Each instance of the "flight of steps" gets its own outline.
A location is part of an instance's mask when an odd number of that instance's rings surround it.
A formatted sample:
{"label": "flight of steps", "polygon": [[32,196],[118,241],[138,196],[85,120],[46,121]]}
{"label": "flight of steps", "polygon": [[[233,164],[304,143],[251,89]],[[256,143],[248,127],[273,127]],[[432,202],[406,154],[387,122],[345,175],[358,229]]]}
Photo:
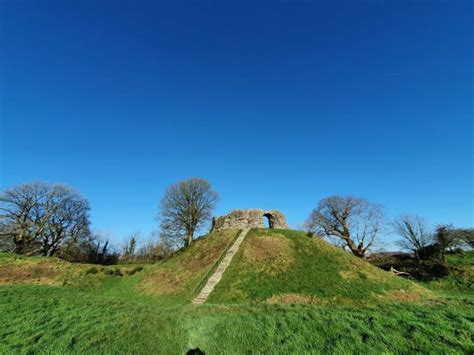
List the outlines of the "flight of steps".
{"label": "flight of steps", "polygon": [[245,229],[241,231],[239,236],[232,246],[227,250],[226,254],[216,269],[198,295],[193,299],[192,303],[197,305],[202,304],[206,301],[208,297],[213,290],[216,285],[221,279],[224,272],[231,262],[233,257],[237,252],[242,242],[249,231],[249,229]]}

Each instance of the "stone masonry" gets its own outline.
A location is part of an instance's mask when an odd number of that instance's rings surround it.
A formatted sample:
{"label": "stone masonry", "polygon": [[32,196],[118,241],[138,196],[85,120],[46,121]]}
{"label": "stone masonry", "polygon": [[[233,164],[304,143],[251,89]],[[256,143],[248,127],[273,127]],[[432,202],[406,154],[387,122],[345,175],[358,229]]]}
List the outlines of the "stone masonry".
{"label": "stone masonry", "polygon": [[212,228],[211,231],[218,231],[226,229],[240,229],[261,228],[265,228],[264,222],[264,218],[268,219],[269,228],[276,229],[289,229],[289,228],[284,215],[280,211],[274,210],[269,210],[265,211],[260,209],[246,209],[244,210],[239,209],[231,211],[229,214],[219,217],[213,218]]}

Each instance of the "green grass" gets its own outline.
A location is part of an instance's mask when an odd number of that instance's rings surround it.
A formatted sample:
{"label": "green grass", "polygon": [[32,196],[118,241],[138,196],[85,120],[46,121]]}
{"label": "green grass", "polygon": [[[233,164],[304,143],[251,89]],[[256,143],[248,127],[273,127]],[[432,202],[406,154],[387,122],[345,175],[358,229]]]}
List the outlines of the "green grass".
{"label": "green grass", "polygon": [[461,253],[447,255],[446,260],[448,267],[450,271],[449,275],[424,283],[427,288],[438,290],[442,290],[446,293],[453,294],[474,294],[474,250]]}
{"label": "green grass", "polygon": [[254,229],[247,236],[226,272],[208,300],[213,303],[237,303],[269,300],[273,297],[277,299],[286,298],[292,301],[292,295],[305,295],[308,302],[328,301],[333,300],[337,302],[343,300],[351,302],[364,301],[368,298],[384,297],[399,291],[406,293],[405,298],[424,291],[413,283],[394,276],[371,265],[317,238],[310,238],[303,232],[280,230],[262,230]]}
{"label": "green grass", "polygon": [[[107,266],[107,267],[85,264],[72,264],[56,258],[28,257],[4,253],[0,253],[0,285],[14,283],[59,286],[67,286],[99,293],[109,297],[139,299],[165,306],[190,303],[200,285],[228,247],[238,234],[238,230],[227,230],[203,237],[194,242],[192,246],[176,253],[173,257],[157,263],[138,265],[132,264]],[[141,271],[135,271],[139,267]]]}
{"label": "green grass", "polygon": [[[211,303],[199,307],[189,304],[192,298],[236,236],[238,231],[216,233],[199,240],[191,247],[178,253],[170,259],[151,265],[120,265],[107,267],[73,264],[52,258],[34,258],[18,257],[11,254],[0,254],[0,354],[66,353],[137,354],[185,354],[188,350],[199,348],[207,354],[282,353],[348,354],[352,353],[377,354],[420,353],[445,354],[471,354],[474,350],[474,293],[459,292],[430,284],[432,295],[419,285],[393,276],[324,242],[294,231],[272,231],[252,230],[210,299]],[[460,268],[468,267],[472,259],[458,257],[452,261]],[[419,300],[406,302],[405,296],[420,295]],[[269,299],[280,303],[266,303]]]}
{"label": "green grass", "polygon": [[366,307],[292,305],[212,306],[195,307],[188,305],[164,308],[148,303],[108,297],[96,293],[80,291],[72,288],[28,285],[12,285],[0,287],[0,310],[2,317],[0,328],[0,353],[86,353],[183,354],[190,349],[199,348],[207,354],[262,353],[365,353],[369,354],[417,352],[447,354],[468,354],[474,350],[472,339],[474,315],[472,311],[473,302],[467,299],[420,303],[387,303]]}
{"label": "green grass", "polygon": [[443,266],[438,259],[426,260],[419,261],[409,258],[404,258],[400,259],[392,257],[382,257],[370,260],[370,262],[379,267],[387,270],[393,267],[398,270],[409,273],[411,279],[419,281],[424,286],[429,289],[436,290],[441,290],[445,293],[468,294],[474,294],[474,251],[470,251],[462,251],[446,255],[446,262]]}
{"label": "green grass", "polygon": [[446,257],[448,264],[453,265],[451,266],[470,267],[474,267],[474,250],[470,250],[472,251],[465,251],[452,254],[448,254]]}
{"label": "green grass", "polygon": [[[214,233],[208,236],[201,238],[195,242],[189,247],[179,252],[171,258],[152,266],[149,266],[144,273],[131,281],[127,280],[122,281],[121,289],[132,293],[131,296],[136,293],[148,296],[164,306],[170,306],[180,304],[189,304],[195,295],[199,291],[198,288],[209,275],[209,273],[215,266],[231,243],[232,243],[240,231],[234,230],[227,230],[220,232]],[[116,285],[112,281],[111,284],[107,284],[107,288],[113,292],[117,289]]]}

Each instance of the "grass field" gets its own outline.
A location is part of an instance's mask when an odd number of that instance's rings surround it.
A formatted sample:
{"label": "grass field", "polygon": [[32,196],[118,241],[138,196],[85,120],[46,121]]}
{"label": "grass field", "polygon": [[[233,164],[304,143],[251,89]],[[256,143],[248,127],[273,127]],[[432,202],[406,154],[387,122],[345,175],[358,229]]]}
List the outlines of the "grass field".
{"label": "grass field", "polygon": [[[474,352],[474,297],[466,288],[462,292],[446,287],[452,280],[442,280],[439,285],[432,283],[422,286],[392,276],[327,244],[294,232],[274,232],[252,231],[224,276],[222,282],[207,304],[200,306],[189,305],[190,300],[236,235],[235,231],[206,237],[169,260],[152,265],[122,265],[107,267],[70,264],[54,259],[16,257],[9,254],[0,254],[0,353],[71,353],[184,354],[190,350],[198,348],[208,354],[260,353],[389,354],[407,353],[470,354]],[[456,265],[469,268],[470,258],[462,260],[457,257],[450,260]],[[266,252],[255,255],[262,247]]]}

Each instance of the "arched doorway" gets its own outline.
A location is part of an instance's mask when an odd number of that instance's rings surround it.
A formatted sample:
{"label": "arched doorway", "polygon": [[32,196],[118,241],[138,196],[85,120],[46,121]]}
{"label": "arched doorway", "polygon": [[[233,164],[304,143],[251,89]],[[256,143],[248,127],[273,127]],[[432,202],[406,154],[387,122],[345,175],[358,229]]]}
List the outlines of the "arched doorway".
{"label": "arched doorway", "polygon": [[264,214],[262,218],[263,218],[263,223],[266,229],[267,228],[274,229],[274,218],[272,214],[267,213],[265,214]]}

